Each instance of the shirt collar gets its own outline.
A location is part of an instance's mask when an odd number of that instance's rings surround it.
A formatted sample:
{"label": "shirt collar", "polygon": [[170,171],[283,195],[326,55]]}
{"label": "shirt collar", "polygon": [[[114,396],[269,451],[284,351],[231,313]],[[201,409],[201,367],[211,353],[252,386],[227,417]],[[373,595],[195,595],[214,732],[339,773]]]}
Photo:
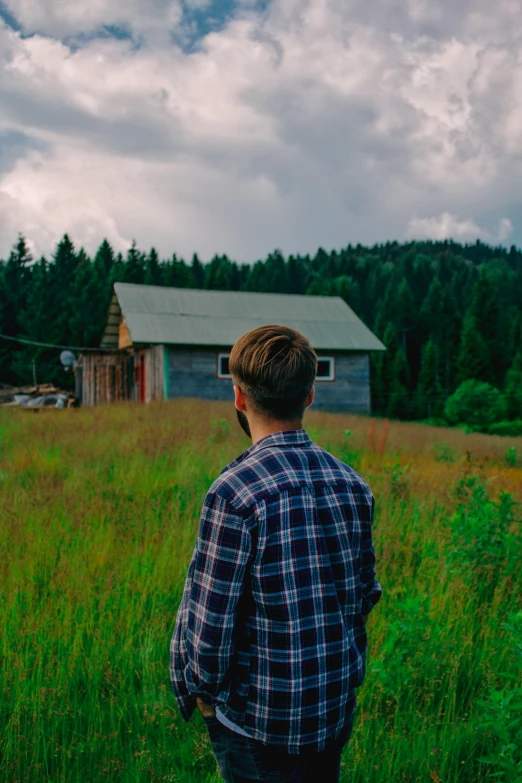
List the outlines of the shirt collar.
{"label": "shirt collar", "polygon": [[293,430],[275,432],[262,438],[252,445],[238,457],[225,467],[222,472],[224,472],[238,465],[250,456],[264,449],[287,447],[304,447],[309,446],[313,443],[304,428]]}

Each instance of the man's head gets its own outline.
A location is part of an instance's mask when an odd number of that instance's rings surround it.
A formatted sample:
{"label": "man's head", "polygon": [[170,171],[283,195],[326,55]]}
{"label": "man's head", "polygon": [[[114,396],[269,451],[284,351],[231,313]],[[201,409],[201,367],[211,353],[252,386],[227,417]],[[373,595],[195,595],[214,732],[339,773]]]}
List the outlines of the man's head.
{"label": "man's head", "polygon": [[[299,332],[288,327],[272,325],[259,327],[249,332],[239,339],[232,349],[229,360],[229,368],[235,388],[236,404],[239,414],[243,411],[266,420],[289,422],[302,419],[305,409],[313,401],[313,389],[317,368],[317,357],[307,338]],[[238,416],[246,432],[244,417]]]}

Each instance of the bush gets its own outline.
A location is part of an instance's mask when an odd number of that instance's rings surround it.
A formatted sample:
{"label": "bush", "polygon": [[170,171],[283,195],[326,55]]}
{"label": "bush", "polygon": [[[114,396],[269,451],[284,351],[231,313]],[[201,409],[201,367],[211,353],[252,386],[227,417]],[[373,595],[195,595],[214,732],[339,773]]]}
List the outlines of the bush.
{"label": "bush", "polygon": [[490,434],[515,437],[522,436],[522,419],[510,421],[501,421],[490,425],[488,430]]}
{"label": "bush", "polygon": [[461,384],[455,392],[447,401],[445,407],[445,415],[449,423],[455,425],[464,425],[474,430],[485,431],[495,422],[500,420],[504,413],[504,404],[502,396],[498,389],[486,383],[474,380],[467,380]]}
{"label": "bush", "polygon": [[509,467],[516,467],[518,463],[518,453],[516,447],[511,447],[506,450],[504,457],[505,464]]}
{"label": "bush", "polygon": [[504,682],[504,688],[490,687],[488,698],[476,700],[482,714],[481,728],[494,738],[495,744],[487,756],[480,756],[479,761],[490,766],[491,772],[488,777],[502,783],[522,781],[522,690],[520,686],[522,670],[522,611],[516,614],[510,613],[508,617],[509,622],[502,625],[510,634],[517,661],[515,665],[518,672],[510,669],[499,672],[499,676]]}
{"label": "bush", "polygon": [[522,542],[522,534],[516,512],[518,504],[509,493],[501,492],[498,502],[494,502],[489,499],[486,486],[475,477],[460,480],[457,488],[458,506],[451,522],[452,543],[446,563],[451,570],[458,570],[462,579],[476,592],[481,601],[490,600],[499,581],[503,578],[514,573],[518,566],[520,549]]}

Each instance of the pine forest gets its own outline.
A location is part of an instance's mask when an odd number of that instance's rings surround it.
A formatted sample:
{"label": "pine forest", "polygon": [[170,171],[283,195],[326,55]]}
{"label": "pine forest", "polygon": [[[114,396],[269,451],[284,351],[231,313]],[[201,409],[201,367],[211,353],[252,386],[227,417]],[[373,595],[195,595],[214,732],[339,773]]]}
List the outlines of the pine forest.
{"label": "pine forest", "polygon": [[0,382],[14,384],[48,381],[71,386],[71,377],[64,374],[57,349],[31,346],[5,337],[75,348],[99,346],[115,281],[165,286],[333,296],[341,296],[385,345],[388,351],[371,356],[372,412],[377,415],[408,420],[435,420],[442,416],[448,399],[463,382],[471,380],[488,384],[502,396],[503,419],[522,419],[522,251],[514,247],[491,247],[479,241],[466,246],[453,241],[393,242],[367,247],[350,245],[339,251],[318,250],[314,255],[291,255],[286,258],[277,250],[253,264],[238,263],[221,254],[204,264],[195,254],[188,263],[175,255],[163,260],[154,248],[143,253],[134,242],[126,254],[116,253],[105,239],[92,259],[82,248],[77,249],[66,234],[58,244],[52,258],[33,259],[21,234],[7,260],[0,261],[0,358]]}

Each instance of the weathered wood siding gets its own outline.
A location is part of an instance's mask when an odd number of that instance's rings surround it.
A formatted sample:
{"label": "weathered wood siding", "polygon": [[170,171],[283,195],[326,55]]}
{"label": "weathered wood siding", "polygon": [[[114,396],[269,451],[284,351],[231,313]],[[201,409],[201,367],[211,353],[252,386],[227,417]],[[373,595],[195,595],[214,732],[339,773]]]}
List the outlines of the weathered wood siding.
{"label": "weathered wood siding", "polygon": [[83,405],[91,406],[131,399],[134,382],[132,357],[125,353],[116,352],[112,353],[101,353],[89,352],[81,356],[77,371],[78,387],[81,383],[81,401]]}
{"label": "weathered wood siding", "polygon": [[317,381],[315,385],[316,390],[313,408],[317,410],[359,413],[370,413],[370,370],[369,355],[365,353],[329,353],[324,355],[335,357],[335,381]]}
{"label": "weathered wood siding", "polygon": [[[168,398],[191,397],[220,400],[233,400],[232,383],[230,379],[217,379],[217,353],[227,353],[231,349],[226,347],[213,349],[185,349],[181,347],[168,347]],[[335,381],[317,381],[316,386],[316,394],[313,408],[317,410],[362,413],[370,413],[370,383],[369,356],[365,353],[351,353],[322,352],[326,356],[335,357],[336,377]]]}
{"label": "weathered wood siding", "polygon": [[116,294],[113,294],[109,309],[107,324],[102,338],[101,345],[102,348],[117,349],[118,347],[119,327],[121,315],[121,309]]}
{"label": "weathered wood siding", "polygon": [[148,403],[154,400],[160,400],[164,399],[164,372],[165,368],[164,357],[164,345],[156,345],[144,350],[145,364],[145,401]]}
{"label": "weathered wood siding", "polygon": [[123,316],[120,316],[119,332],[118,345],[119,349],[124,349],[132,347],[132,342],[129,331]]}
{"label": "weathered wood siding", "polygon": [[228,353],[231,348],[215,349],[204,348],[198,349],[188,349],[173,347],[169,347],[168,366],[169,370],[168,385],[168,398],[185,397],[192,397],[219,400],[233,400],[232,380],[228,379],[217,379],[217,353]]}

